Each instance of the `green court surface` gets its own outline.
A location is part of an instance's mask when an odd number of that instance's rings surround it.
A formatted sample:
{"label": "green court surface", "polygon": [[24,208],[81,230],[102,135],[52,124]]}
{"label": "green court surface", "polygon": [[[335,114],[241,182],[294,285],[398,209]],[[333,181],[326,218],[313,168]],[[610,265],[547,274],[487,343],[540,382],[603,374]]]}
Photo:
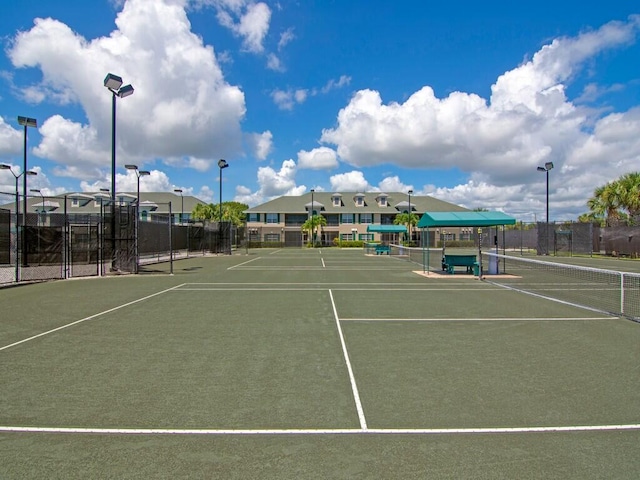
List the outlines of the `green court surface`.
{"label": "green court surface", "polygon": [[419,266],[392,256],[366,256],[362,250],[316,249],[264,249],[220,257],[200,257],[174,262],[172,276],[168,264],[145,266],[141,275],[52,282],[0,290],[0,387],[0,478],[297,478],[564,478],[637,478],[640,473],[640,323],[505,288],[467,276],[424,276]]}

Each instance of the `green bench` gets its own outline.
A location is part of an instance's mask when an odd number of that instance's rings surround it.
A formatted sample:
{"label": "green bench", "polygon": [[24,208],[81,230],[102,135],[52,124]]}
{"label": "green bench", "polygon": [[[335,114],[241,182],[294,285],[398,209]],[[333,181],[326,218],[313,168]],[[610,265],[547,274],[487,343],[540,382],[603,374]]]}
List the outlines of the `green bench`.
{"label": "green bench", "polygon": [[378,244],[377,246],[376,244],[375,251],[376,255],[386,254],[389,255],[391,251],[391,247],[388,245],[382,245]]}
{"label": "green bench", "polygon": [[455,274],[455,266],[466,267],[466,273],[470,274],[479,275],[479,266],[476,255],[448,254],[444,254],[442,261],[442,269],[451,274]]}

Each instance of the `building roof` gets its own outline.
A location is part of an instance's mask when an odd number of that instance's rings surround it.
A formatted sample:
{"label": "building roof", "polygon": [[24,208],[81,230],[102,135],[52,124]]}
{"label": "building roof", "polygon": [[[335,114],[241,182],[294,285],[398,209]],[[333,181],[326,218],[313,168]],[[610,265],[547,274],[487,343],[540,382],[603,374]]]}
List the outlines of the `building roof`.
{"label": "building roof", "polygon": [[[248,209],[244,213],[267,213],[306,214],[313,197],[314,207],[317,211],[322,203],[321,213],[325,214],[340,213],[381,213],[396,214],[408,209],[408,194],[401,192],[392,192],[388,193],[378,192],[316,192],[312,194],[310,192],[300,196],[282,196]],[[470,211],[463,207],[428,196],[417,196],[411,195],[412,210],[419,213],[427,211]],[[363,206],[357,206],[354,200],[355,196],[361,196],[363,200]],[[377,198],[386,198],[386,206],[379,206]],[[334,196],[340,200],[339,206],[334,206]]]}
{"label": "building roof", "polygon": [[425,212],[417,225],[418,228],[441,227],[475,227],[505,225],[512,225],[516,223],[515,218],[510,217],[501,212],[481,212],[467,211],[463,212],[457,211],[449,212]]}
{"label": "building roof", "polygon": [[[110,196],[109,192],[71,192],[64,195],[52,196],[44,196],[45,208],[49,213],[64,213],[65,196],[66,196],[68,214],[80,213],[84,214],[100,212],[100,201],[105,206],[109,204]],[[184,213],[191,213],[197,204],[206,204],[206,202],[190,195],[185,195],[181,198],[179,194],[168,192],[140,192],[140,202],[142,209],[153,208],[155,213],[169,213],[169,202],[171,202],[171,210],[173,214],[180,214],[184,204]],[[27,207],[28,211],[34,213],[42,210],[43,197],[39,195],[29,196]],[[117,192],[116,197],[124,203],[136,202],[138,192]],[[15,212],[15,202],[11,201],[1,207]],[[19,207],[22,209],[22,202]]]}

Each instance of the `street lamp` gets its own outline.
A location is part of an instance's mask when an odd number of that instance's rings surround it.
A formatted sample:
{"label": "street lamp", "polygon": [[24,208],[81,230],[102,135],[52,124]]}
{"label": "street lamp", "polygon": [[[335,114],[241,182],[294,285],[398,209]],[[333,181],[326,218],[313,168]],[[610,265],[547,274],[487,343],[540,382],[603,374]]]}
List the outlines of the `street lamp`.
{"label": "street lamp", "polygon": [[[45,198],[43,194],[40,189],[30,189],[30,192],[36,193],[40,195],[42,200],[42,208],[40,212],[40,213],[44,213],[45,211]],[[44,218],[45,218],[43,214],[43,225],[44,223]],[[39,220],[38,223],[39,225]]]}
{"label": "street lamp", "polygon": [[37,243],[38,247],[38,252],[39,260],[38,264],[41,264],[41,258],[42,254],[40,244],[41,234],[40,230],[41,226],[40,221],[40,216],[42,213],[42,226],[44,226],[45,220],[45,199],[40,189],[30,189],[30,192],[37,193],[41,196],[42,202],[42,208],[38,215],[38,224],[37,222],[38,230],[38,239]]}
{"label": "street lamp", "polygon": [[546,173],[546,229],[545,233],[546,241],[546,255],[550,254],[549,253],[549,171],[554,168],[553,162],[546,162],[544,167],[537,167],[537,171],[544,172]]}
{"label": "street lamp", "polygon": [[137,206],[139,210],[140,200],[140,177],[150,175],[150,172],[145,170],[139,170],[137,165],[128,164],[124,167],[129,170],[133,170],[135,172],[137,179]]}
{"label": "street lamp", "polygon": [[181,197],[181,205],[180,222],[181,226],[183,223],[184,207],[184,203],[183,190],[181,189],[174,189],[175,194],[176,193],[179,193]]}
{"label": "street lamp", "polygon": [[116,243],[115,228],[116,224],[115,219],[116,183],[116,97],[124,98],[133,94],[134,88],[129,84],[122,87],[122,78],[109,72],[104,80],[104,85],[112,94],[112,133],[111,146],[112,150],[111,161],[111,207],[112,265],[112,270],[115,270],[116,264]]}
{"label": "street lamp", "polygon": [[413,194],[413,190],[411,189],[409,190],[408,191],[408,202],[409,214],[408,218],[409,228],[409,245],[411,244],[412,236],[412,225],[411,221],[412,217],[411,216],[412,212],[411,201],[411,195]]}
{"label": "street lamp", "polygon": [[[18,226],[19,210],[19,181],[20,177],[30,175],[37,175],[37,172],[33,171],[23,170],[20,174],[16,175],[10,165],[4,164],[0,164],[0,170],[9,170],[15,178],[15,208],[16,212],[15,217],[16,232],[15,245],[15,263],[16,261],[15,272],[16,282],[20,281],[19,280],[19,232]],[[23,249],[23,254],[26,254]]]}
{"label": "street lamp", "polygon": [[[19,125],[24,126],[23,157],[23,172],[27,170],[27,131],[28,127],[37,128],[37,120],[34,118],[19,116],[17,118]],[[27,198],[26,191],[27,193],[27,174],[23,178],[23,208],[24,214],[22,219],[23,233],[23,252],[25,252],[23,257],[25,267],[27,264],[26,248],[27,236],[26,230]]]}
{"label": "street lamp", "polygon": [[313,247],[315,247],[315,241],[314,243],[315,237],[315,231],[313,218],[314,214],[314,195],[315,189],[310,189],[312,199],[310,213],[310,217],[311,223],[310,221],[311,233],[311,242]]}
{"label": "street lamp", "polygon": [[220,220],[220,224],[222,224],[223,217],[222,204],[222,171],[223,169],[228,167],[229,165],[227,161],[223,159],[218,160],[219,172],[219,180],[220,184],[219,189],[219,196],[220,200],[219,204],[220,214],[219,212]]}
{"label": "street lamp", "polygon": [[135,172],[137,179],[137,192],[135,226],[135,246],[136,268],[136,273],[138,272],[139,264],[139,228],[140,204],[140,177],[150,175],[150,171],[139,170],[137,165],[128,164],[124,167],[129,170],[133,170]]}

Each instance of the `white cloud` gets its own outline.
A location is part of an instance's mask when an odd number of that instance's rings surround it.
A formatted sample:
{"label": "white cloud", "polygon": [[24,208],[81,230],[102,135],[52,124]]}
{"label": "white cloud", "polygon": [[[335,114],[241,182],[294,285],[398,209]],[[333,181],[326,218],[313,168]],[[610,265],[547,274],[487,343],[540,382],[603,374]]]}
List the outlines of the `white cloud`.
{"label": "white cloud", "polygon": [[261,160],[265,160],[272,150],[273,146],[273,134],[268,130],[262,133],[252,133],[246,135],[247,142],[253,154],[257,159]]}
{"label": "white cloud", "polygon": [[298,168],[302,169],[323,170],[328,170],[338,167],[338,162],[336,152],[330,148],[324,147],[320,147],[309,151],[302,150],[298,152]]}
{"label": "white cloud", "polygon": [[281,72],[285,71],[285,69],[280,60],[275,54],[271,53],[267,55],[267,68],[271,70]]}
{"label": "white cloud", "polygon": [[379,184],[380,191],[385,192],[407,192],[414,189],[413,185],[407,185],[403,183],[397,175],[396,176],[388,177],[384,178]]}
{"label": "white cloud", "polygon": [[331,190],[338,192],[361,192],[372,191],[373,189],[364,177],[364,174],[360,171],[352,171],[347,173],[337,174],[330,177]]}
{"label": "white cloud", "polygon": [[275,89],[271,94],[271,96],[278,108],[282,110],[292,110],[295,104],[298,103],[298,104],[302,103],[306,100],[307,96],[307,91],[302,89],[294,90],[293,89],[283,90]]}
{"label": "white cloud", "polygon": [[[607,49],[618,48],[634,41],[640,27],[640,16],[633,16],[626,22],[613,22],[571,38],[559,38],[539,50],[531,60],[500,76],[492,87],[492,94],[488,100],[472,93],[454,92],[443,98],[437,98],[432,88],[425,86],[401,103],[383,103],[380,93],[372,90],[359,90],[338,114],[336,127],[323,130],[321,141],[328,145],[335,145],[340,159],[359,168],[387,164],[411,168],[459,169],[470,176],[470,182],[455,188],[437,191],[446,199],[458,201],[457,192],[462,191],[467,197],[488,201],[487,191],[516,195],[510,202],[496,194],[496,206],[512,205],[520,210],[520,198],[525,205],[544,188],[544,177],[536,175],[535,167],[551,160],[557,167],[551,174],[558,188],[555,199],[565,211],[580,212],[586,210],[585,202],[594,187],[623,173],[622,168],[637,170],[637,160],[640,149],[638,142],[638,109],[597,118],[604,110],[588,110],[567,99],[566,89],[586,62]],[[590,177],[595,168],[605,177],[580,194],[568,185],[582,182],[581,177]]]}
{"label": "white cloud", "polygon": [[[117,29],[109,36],[88,40],[75,33],[67,25],[52,19],[36,19],[34,28],[17,34],[8,54],[15,67],[37,67],[42,73],[42,82],[29,87],[29,91],[78,103],[86,114],[89,124],[81,124],[56,115],[43,122],[40,132],[43,138],[35,153],[65,166],[58,172],[87,179],[100,177],[105,157],[110,157],[111,123],[111,96],[101,83],[107,72],[118,74],[135,88],[134,95],[117,101],[118,145],[118,164],[139,163],[148,158],[192,157],[209,163],[218,158],[238,154],[241,150],[241,122],[245,113],[244,95],[239,88],[228,84],[224,79],[212,48],[203,44],[201,38],[191,32],[182,0],[127,0],[116,20]],[[193,162],[194,168],[203,169],[202,162]]]}
{"label": "white cloud", "polygon": [[[335,89],[341,88],[349,84],[352,78],[345,75],[342,75],[338,80],[330,79],[322,88],[304,89],[301,88],[297,89],[289,88],[286,90],[275,89],[271,94],[275,104],[282,110],[292,110],[296,103],[299,104],[304,103],[308,97],[314,97],[321,94],[326,94]],[[279,59],[277,65],[279,68]]]}
{"label": "white cloud", "polygon": [[[23,145],[23,132],[17,129],[15,129],[5,122],[4,118],[0,116],[0,159],[4,159],[17,154],[22,151]],[[8,163],[3,160],[2,163]]]}
{"label": "white cloud", "polygon": [[278,50],[281,50],[289,43],[294,39],[295,39],[295,36],[293,32],[293,28],[290,28],[285,31],[281,33],[279,42],[278,43]]}
{"label": "white cloud", "polygon": [[204,5],[211,5],[216,8],[218,21],[223,26],[229,29],[236,35],[241,37],[243,41],[243,48],[252,53],[262,53],[264,50],[263,42],[265,37],[268,32],[271,18],[271,11],[266,3],[243,0],[202,0],[194,2],[197,6]]}
{"label": "white cloud", "polygon": [[237,186],[234,200],[252,205],[255,205],[283,195],[290,195],[294,196],[303,194],[306,190],[306,186],[297,186],[295,182],[295,178],[297,171],[297,167],[294,160],[290,159],[284,161],[279,171],[277,171],[270,167],[259,167],[257,175],[257,179],[259,186],[258,190],[253,193],[246,186]]}

